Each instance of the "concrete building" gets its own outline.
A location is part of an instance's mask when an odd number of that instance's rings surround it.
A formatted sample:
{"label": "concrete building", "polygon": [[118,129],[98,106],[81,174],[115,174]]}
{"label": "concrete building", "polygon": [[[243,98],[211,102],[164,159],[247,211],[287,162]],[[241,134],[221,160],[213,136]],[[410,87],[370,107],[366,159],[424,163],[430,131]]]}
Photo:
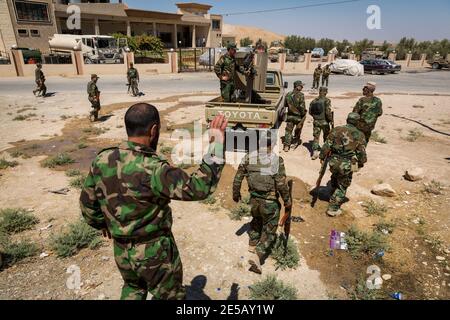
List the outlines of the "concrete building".
{"label": "concrete building", "polygon": [[[212,6],[204,4],[192,3],[177,3],[177,13],[171,13],[134,9],[130,8],[120,0],[115,2],[104,0],[91,1],[79,0],[0,0],[0,51],[8,51],[14,45],[25,48],[35,48],[44,51],[49,51],[48,40],[54,33],[91,34],[108,35],[119,32],[130,36],[144,34],[154,35],[160,38],[165,44],[167,48],[190,47],[220,47],[222,43],[222,34],[223,20],[222,16],[209,13]],[[78,17],[78,12],[80,19],[80,29],[73,29],[68,20]]]}

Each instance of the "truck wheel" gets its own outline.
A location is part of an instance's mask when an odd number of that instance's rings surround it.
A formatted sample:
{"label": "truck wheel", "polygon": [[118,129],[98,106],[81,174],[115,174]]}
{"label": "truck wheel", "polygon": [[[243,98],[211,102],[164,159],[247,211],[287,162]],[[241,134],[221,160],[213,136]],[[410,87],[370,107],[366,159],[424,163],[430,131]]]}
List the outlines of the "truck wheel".
{"label": "truck wheel", "polygon": [[441,69],[441,67],[439,63],[435,62],[434,64],[433,62],[432,69],[436,70]]}

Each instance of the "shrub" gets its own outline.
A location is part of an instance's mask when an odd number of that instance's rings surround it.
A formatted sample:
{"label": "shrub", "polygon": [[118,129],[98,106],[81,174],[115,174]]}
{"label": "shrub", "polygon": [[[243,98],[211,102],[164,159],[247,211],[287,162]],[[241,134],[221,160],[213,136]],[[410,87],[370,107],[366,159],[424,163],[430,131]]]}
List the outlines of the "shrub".
{"label": "shrub", "polygon": [[438,195],[442,194],[443,186],[440,182],[433,180],[432,181],[424,186],[423,192],[431,194]]}
{"label": "shrub", "polygon": [[375,232],[367,233],[359,230],[353,226],[347,231],[345,239],[348,246],[348,250],[350,254],[353,258],[360,258],[364,254],[370,255],[372,256],[380,252],[389,250],[389,245],[386,236],[379,232]]}
{"label": "shrub", "polygon": [[384,137],[380,136],[378,132],[376,131],[374,131],[371,136],[370,140],[372,140],[372,141],[384,144],[388,143],[387,142],[387,141]]}
{"label": "shrub", "polygon": [[297,291],[294,287],[285,284],[281,281],[277,279],[274,275],[270,275],[258,282],[257,282],[250,287],[250,298],[253,300],[297,300]]}
{"label": "shrub", "polygon": [[4,230],[9,233],[18,233],[27,230],[32,229],[35,224],[39,223],[39,219],[33,215],[29,213],[26,209],[20,208],[9,208],[0,210],[0,228]]}
{"label": "shrub", "polygon": [[275,243],[271,253],[271,257],[276,261],[276,267],[284,270],[287,268],[291,268],[295,269],[298,266],[300,258],[297,248],[296,244],[290,238],[287,243],[287,247],[285,250],[285,237],[286,236],[282,235],[277,238],[276,243]]}
{"label": "shrub", "polygon": [[249,205],[242,202],[241,201],[238,205],[231,210],[231,219],[234,220],[242,220],[243,217],[247,217],[251,215],[251,208]]}
{"label": "shrub", "polygon": [[16,167],[19,163],[16,161],[8,161],[4,159],[0,159],[0,169],[3,169],[1,170],[11,167]]}
{"label": "shrub", "polygon": [[91,227],[86,223],[81,220],[77,222],[69,225],[67,230],[57,235],[52,234],[50,238],[50,247],[56,252],[57,256],[62,257],[69,257],[74,255],[80,250],[87,247],[94,249],[98,247],[102,242],[102,239],[100,237],[100,232],[95,229]]}
{"label": "shrub", "polygon": [[58,166],[62,166],[68,164],[74,163],[75,162],[68,154],[62,153],[53,157],[46,159],[42,165],[43,167],[48,168],[54,168]]}
{"label": "shrub", "polygon": [[386,205],[379,203],[376,202],[372,200],[368,200],[370,201],[366,201],[361,205],[363,206],[366,213],[370,216],[375,216],[373,215],[380,216],[384,216],[384,215],[388,210]]}

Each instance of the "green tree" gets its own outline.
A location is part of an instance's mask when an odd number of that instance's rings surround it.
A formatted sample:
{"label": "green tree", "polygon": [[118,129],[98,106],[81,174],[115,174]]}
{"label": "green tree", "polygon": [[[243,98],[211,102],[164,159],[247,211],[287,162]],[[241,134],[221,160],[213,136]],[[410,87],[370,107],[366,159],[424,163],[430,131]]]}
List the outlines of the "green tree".
{"label": "green tree", "polygon": [[252,40],[248,37],[244,38],[243,37],[240,41],[240,46],[243,47],[248,47],[252,45],[253,44],[253,40]]}
{"label": "green tree", "polygon": [[332,49],[335,47],[335,41],[331,39],[325,38],[324,38],[317,41],[316,46],[324,49],[325,53],[326,54]]}
{"label": "green tree", "polygon": [[309,50],[312,50],[316,45],[316,40],[312,38],[309,38],[301,37],[294,35],[292,35],[285,38],[284,45],[286,49],[290,49],[291,53],[296,53],[303,54]]}
{"label": "green tree", "polygon": [[156,54],[162,55],[163,51],[164,45],[160,38],[151,35],[143,34],[145,35],[140,35],[135,37],[138,50],[145,51],[149,51]]}

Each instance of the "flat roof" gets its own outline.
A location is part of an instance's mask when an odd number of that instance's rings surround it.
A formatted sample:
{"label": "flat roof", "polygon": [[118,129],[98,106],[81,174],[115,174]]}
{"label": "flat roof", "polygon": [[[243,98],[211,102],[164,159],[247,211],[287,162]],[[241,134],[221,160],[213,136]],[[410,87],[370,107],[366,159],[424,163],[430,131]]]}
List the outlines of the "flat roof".
{"label": "flat roof", "polygon": [[182,15],[180,14],[169,13],[156,11],[151,11],[136,9],[125,9],[127,16],[132,17],[146,18],[159,19],[168,19],[181,20]]}
{"label": "flat roof", "polygon": [[183,9],[190,8],[207,10],[207,11],[211,9],[212,7],[213,6],[209,5],[197,3],[189,2],[191,3],[176,3],[176,6],[179,8]]}

